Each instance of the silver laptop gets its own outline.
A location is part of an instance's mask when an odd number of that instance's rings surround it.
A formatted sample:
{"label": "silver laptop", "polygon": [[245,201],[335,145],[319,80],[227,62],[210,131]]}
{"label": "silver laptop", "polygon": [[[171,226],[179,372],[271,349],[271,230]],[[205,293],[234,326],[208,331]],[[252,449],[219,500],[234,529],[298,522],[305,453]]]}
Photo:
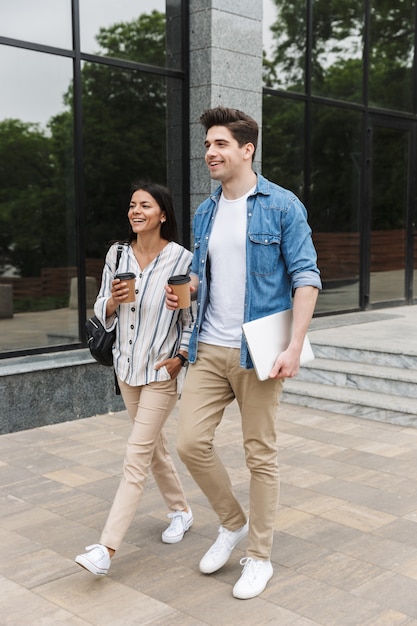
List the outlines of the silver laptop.
{"label": "silver laptop", "polygon": [[[269,378],[269,374],[279,354],[287,348],[290,341],[292,330],[292,310],[289,309],[242,324],[242,328],[254,366],[259,380],[265,380]],[[301,365],[314,359],[314,356],[309,339],[306,334],[300,359]]]}

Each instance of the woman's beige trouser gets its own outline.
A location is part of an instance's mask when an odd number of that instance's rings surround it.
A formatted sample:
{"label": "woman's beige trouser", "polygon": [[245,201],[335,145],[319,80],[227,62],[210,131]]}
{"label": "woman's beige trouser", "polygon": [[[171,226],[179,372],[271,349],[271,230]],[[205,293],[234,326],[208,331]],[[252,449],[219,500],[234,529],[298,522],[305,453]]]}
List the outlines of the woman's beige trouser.
{"label": "woman's beige trouser", "polygon": [[173,511],[187,509],[187,503],[178,474],[168,450],[166,438],[163,431],[163,427],[177,400],[176,380],[168,380],[134,388],[119,380],[122,397],[129,415],[133,422],[133,428],[128,441],[123,470],[123,475],[100,539],[100,543],[114,550],[118,549],[131,523],[141,498],[150,468],[161,493],[169,509]]}

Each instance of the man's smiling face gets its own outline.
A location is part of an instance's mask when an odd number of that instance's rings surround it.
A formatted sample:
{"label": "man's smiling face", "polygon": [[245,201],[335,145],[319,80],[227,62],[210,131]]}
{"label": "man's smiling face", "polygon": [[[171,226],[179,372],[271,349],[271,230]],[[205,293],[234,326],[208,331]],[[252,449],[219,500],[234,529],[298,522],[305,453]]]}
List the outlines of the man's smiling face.
{"label": "man's smiling face", "polygon": [[207,131],[205,145],[206,150],[205,159],[207,165],[212,179],[217,180],[224,183],[229,181],[239,174],[246,152],[246,145],[240,146],[228,128],[224,126],[213,126]]}

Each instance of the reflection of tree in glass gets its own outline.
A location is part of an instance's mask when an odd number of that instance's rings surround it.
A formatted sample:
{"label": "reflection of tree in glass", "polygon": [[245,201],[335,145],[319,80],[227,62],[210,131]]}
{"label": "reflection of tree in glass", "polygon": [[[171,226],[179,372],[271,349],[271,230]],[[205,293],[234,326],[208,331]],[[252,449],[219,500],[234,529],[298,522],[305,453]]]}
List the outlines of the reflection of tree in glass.
{"label": "reflection of tree in glass", "polygon": [[263,100],[262,157],[262,165],[263,173],[271,180],[290,189],[300,197],[303,197],[304,169],[303,117],[304,113],[303,105],[286,99],[278,99],[271,96],[265,96]]}
{"label": "reflection of tree in glass", "polygon": [[409,2],[393,3],[388,0],[380,0],[371,10],[370,77],[369,98],[372,105],[401,110],[412,111],[412,78],[414,53],[415,21],[415,2]]}
{"label": "reflection of tree in glass", "polygon": [[[311,133],[311,153],[309,187],[303,191],[304,165],[302,149],[303,144],[304,105],[299,101],[268,96],[264,99],[263,122],[263,170],[272,179],[291,188],[308,203],[310,220],[315,230],[326,232],[355,232],[359,227],[360,198],[359,193],[362,158],[360,137],[362,113],[316,103],[310,107]],[[363,103],[363,45],[357,46],[362,41],[365,18],[365,4],[359,0],[316,0],[312,6],[312,93],[343,101]],[[393,3],[388,0],[373,4],[371,15],[370,78],[369,93],[373,104],[399,110],[411,107],[411,74],[414,40],[414,19],[410,3]],[[277,7],[277,18],[271,28],[276,48],[268,60],[264,60],[264,82],[266,86],[305,93],[304,78],[306,43],[306,0],[290,0],[284,3],[274,0]],[[392,180],[403,180],[403,158],[391,159]],[[381,204],[391,207],[392,188],[385,187]],[[384,136],[385,144],[378,149],[392,156],[392,146]],[[398,223],[396,213],[391,209],[391,223]]]}
{"label": "reflection of tree in glass", "polygon": [[[102,258],[110,240],[126,236],[128,224],[124,218],[127,210],[129,189],[132,179],[145,176],[163,183],[166,179],[166,160],[165,127],[166,95],[165,78],[158,75],[96,63],[86,63],[82,69],[83,109],[83,132],[85,199],[87,233],[86,240],[87,256]],[[143,15],[135,21],[100,30],[97,40],[105,56],[139,61],[162,66],[165,61],[165,16],[155,11],[150,15]]]}
{"label": "reflection of tree in glass", "polygon": [[[0,158],[1,168],[0,205],[0,268],[2,272],[7,264],[17,269],[22,276],[39,276],[40,268],[45,265],[56,266],[61,263],[66,240],[66,196],[65,173],[62,168],[62,157],[67,147],[71,145],[71,135],[66,137],[60,132],[61,141],[56,137],[47,136],[37,124],[24,123],[19,120],[5,120],[0,123]],[[54,149],[59,145],[60,154]]]}
{"label": "reflection of tree in glass", "polygon": [[[82,69],[82,80],[85,218],[87,226],[87,255],[102,258],[110,240],[126,234],[125,220],[130,182],[137,177],[149,177],[163,183],[166,179],[165,113],[166,95],[165,78],[158,75],[96,63],[85,63]],[[24,123],[19,120],[0,121],[0,155],[2,184],[0,188],[0,272],[8,263],[17,268],[22,276],[39,276],[41,268],[75,265],[73,169],[73,89],[71,84],[63,99],[67,110],[53,117],[48,123],[48,133],[44,133],[38,125]],[[102,56],[162,66],[165,62],[165,15],[155,11],[129,23],[118,24],[100,31],[97,37]]]}
{"label": "reflection of tree in glass", "polygon": [[[316,0],[312,3],[311,48],[311,74],[312,90],[314,94],[362,102],[362,84],[365,14],[365,4],[360,0]],[[372,104],[399,110],[411,110],[411,77],[414,53],[414,3],[394,3],[389,0],[371,4],[370,29],[370,97]],[[270,28],[274,43],[271,48],[270,58],[264,57],[264,82],[265,86],[301,92],[305,90],[304,81],[306,62],[307,22],[307,6],[305,0],[289,0],[284,3],[279,0],[272,0],[276,4],[277,18]]]}
{"label": "reflection of tree in glass", "polygon": [[306,5],[305,0],[290,0],[284,3],[279,0],[273,0],[277,7],[277,18],[270,28],[275,46],[273,45],[270,60],[264,55],[264,85],[270,87],[276,87],[292,89],[294,87],[298,91],[302,90],[304,76],[306,41]]}

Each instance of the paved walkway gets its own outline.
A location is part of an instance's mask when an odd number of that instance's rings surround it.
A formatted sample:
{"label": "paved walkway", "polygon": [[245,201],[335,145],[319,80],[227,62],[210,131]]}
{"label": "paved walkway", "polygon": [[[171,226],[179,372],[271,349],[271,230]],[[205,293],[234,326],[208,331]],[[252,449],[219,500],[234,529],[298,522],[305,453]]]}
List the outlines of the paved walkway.
{"label": "paved walkway", "polygon": [[[53,626],[197,625],[364,626],[417,626],[417,430],[313,409],[282,404],[279,412],[281,493],[272,558],[275,573],[262,596],[248,601],[235,600],[230,592],[240,573],[239,559],[244,556],[244,543],[235,550],[228,564],[217,573],[206,577],[198,572],[198,560],[217,536],[218,520],[177,456],[174,448],[177,408],[168,422],[167,432],[196,522],[179,545],[164,545],[159,538],[167,523],[165,506],[152,478],[148,482],[140,508],[107,577],[98,579],[77,566],[72,560],[86,545],[97,542],[119,481],[129,424],[125,411],[0,436],[0,626]],[[414,351],[416,347],[417,306],[313,319],[311,335],[336,341],[341,332],[356,346]],[[217,446],[229,469],[236,493],[246,507],[248,502],[248,473],[244,465],[237,405],[229,406],[217,436]]]}
{"label": "paved walkway", "polygon": [[[0,436],[0,625],[88,625],[249,625],[278,624],[282,626],[335,625],[417,625],[417,430],[282,404],[279,417],[280,434],[281,498],[272,558],[275,574],[262,596],[248,601],[235,600],[230,592],[240,573],[239,559],[244,555],[244,544],[236,549],[227,565],[215,575],[205,576],[198,572],[198,560],[217,535],[217,519],[180,461],[176,458],[196,521],[179,545],[165,545],[159,538],[167,522],[165,507],[153,480],[149,479],[143,502],[107,577],[98,579],[75,565],[72,558],[88,544],[97,542],[119,479],[129,425],[126,412],[99,416]],[[234,488],[246,506],[248,499],[248,475],[241,450],[238,409],[234,403],[227,411],[218,433],[218,447],[230,470]],[[167,433],[173,443],[177,410],[168,422]]]}

